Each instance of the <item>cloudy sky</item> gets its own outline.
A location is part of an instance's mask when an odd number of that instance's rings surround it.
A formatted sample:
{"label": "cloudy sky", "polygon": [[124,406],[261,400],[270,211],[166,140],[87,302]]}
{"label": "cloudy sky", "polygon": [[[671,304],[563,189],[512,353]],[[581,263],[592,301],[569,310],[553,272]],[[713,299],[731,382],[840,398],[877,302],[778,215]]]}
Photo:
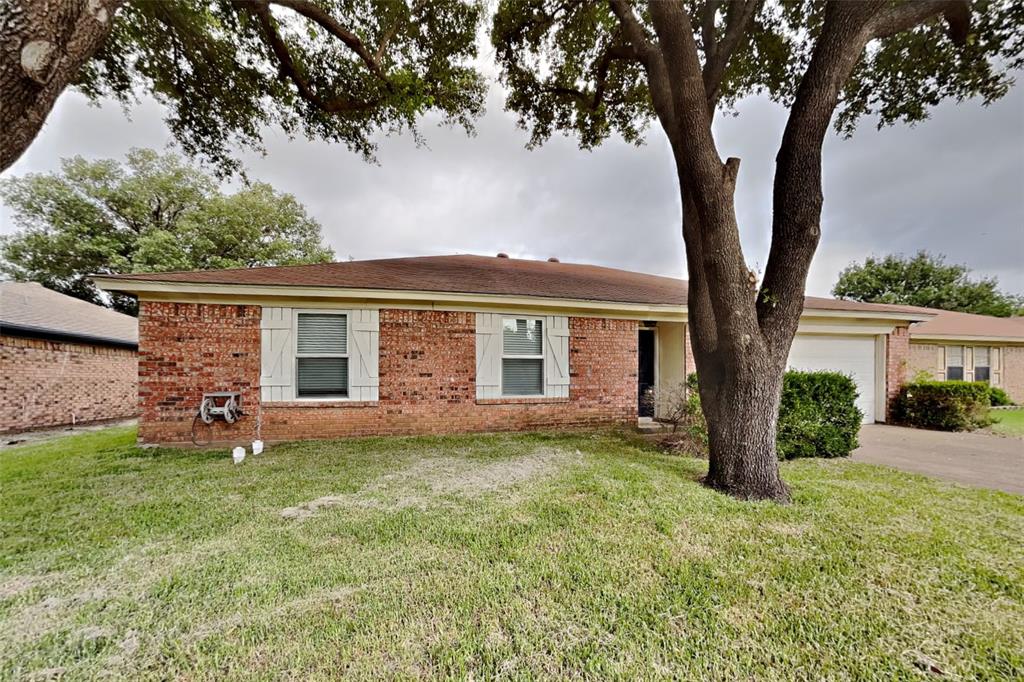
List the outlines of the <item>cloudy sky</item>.
{"label": "cloudy sky", "polygon": [[[678,197],[671,158],[661,132],[653,127],[645,146],[638,148],[614,139],[593,152],[580,151],[571,139],[555,138],[539,151],[525,149],[526,135],[503,109],[499,86],[492,83],[487,114],[479,123],[477,137],[429,124],[423,126],[430,148],[418,148],[406,136],[382,139],[378,166],[366,164],[340,146],[286,139],[279,131],[268,131],[266,156],[242,155],[251,176],[297,196],[323,226],[326,238],[340,259],[455,253],[493,254],[503,250],[515,257],[563,259],[676,276],[685,275]],[[978,103],[944,104],[922,125],[879,130],[866,121],[851,140],[830,137],[825,148],[825,205],[822,242],[810,273],[809,293],[826,296],[843,266],[872,254],[913,253],[923,248],[967,265],[979,274],[998,277],[1004,290],[1024,293],[1024,82],[1005,99],[985,109]],[[54,170],[63,156],[120,157],[132,146],[163,148],[170,143],[159,106],[146,100],[127,119],[116,104],[92,107],[77,93],[64,94],[41,135],[7,175]],[[786,111],[761,98],[743,101],[738,117],[719,117],[716,133],[722,154],[743,159],[737,198],[739,218],[748,263],[760,272],[768,251],[773,163]],[[0,233],[14,230],[10,213],[0,205]]]}

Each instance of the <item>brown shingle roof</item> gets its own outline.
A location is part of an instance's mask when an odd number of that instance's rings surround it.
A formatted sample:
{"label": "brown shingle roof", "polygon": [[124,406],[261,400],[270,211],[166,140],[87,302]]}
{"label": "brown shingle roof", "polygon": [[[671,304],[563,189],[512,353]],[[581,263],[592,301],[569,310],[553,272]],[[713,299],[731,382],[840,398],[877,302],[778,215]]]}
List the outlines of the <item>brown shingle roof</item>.
{"label": "brown shingle roof", "polygon": [[125,275],[118,279],[190,283],[356,288],[361,289],[449,292],[578,299],[640,303],[685,303],[685,284],[679,280],[589,265],[465,255],[399,258],[278,267]]}
{"label": "brown shingle roof", "polygon": [[120,344],[138,344],[138,327],[136,318],[53,291],[33,282],[0,282],[0,331],[6,326],[70,336],[76,336],[101,342],[105,340]]}
{"label": "brown shingle roof", "polygon": [[[124,282],[123,290],[131,290],[130,281],[140,281],[169,283],[319,287],[483,294],[661,305],[686,305],[687,286],[684,280],[591,265],[469,255],[448,255],[357,261],[295,266],[103,276],[107,280]],[[813,309],[871,312],[906,312],[905,307],[868,304],[807,296],[805,307]]]}
{"label": "brown shingle roof", "polygon": [[910,329],[911,336],[936,335],[954,337],[1002,337],[1024,341],[1024,317],[1003,318],[958,312],[920,308],[916,310],[926,310],[936,315],[933,319],[915,324]]}

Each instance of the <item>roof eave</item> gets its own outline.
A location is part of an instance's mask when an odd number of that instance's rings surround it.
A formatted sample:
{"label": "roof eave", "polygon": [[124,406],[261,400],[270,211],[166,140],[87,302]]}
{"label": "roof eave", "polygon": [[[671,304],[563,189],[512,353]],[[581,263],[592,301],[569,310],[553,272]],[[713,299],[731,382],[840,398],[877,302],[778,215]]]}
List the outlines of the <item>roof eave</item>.
{"label": "roof eave", "polygon": [[[106,290],[142,294],[201,296],[276,297],[334,299],[358,299],[370,301],[389,301],[400,300],[467,304],[472,303],[486,303],[490,305],[536,306],[581,309],[621,310],[633,314],[651,314],[653,320],[662,315],[675,318],[688,312],[685,304],[636,302],[589,299],[420,290],[350,288],[322,286],[224,284],[175,282],[97,275],[92,278],[95,283]],[[815,308],[805,308],[803,317],[846,318],[916,322],[932,319],[934,315],[916,312],[898,312],[886,310],[858,310]]]}
{"label": "roof eave", "polygon": [[138,342],[130,340],[48,328],[0,321],[0,333],[11,336],[66,342],[117,347],[134,350],[138,349]]}
{"label": "roof eave", "polygon": [[910,336],[912,341],[939,341],[952,342],[956,341],[971,342],[991,342],[1024,344],[1024,336],[988,335],[955,334],[941,333],[923,333],[911,331]]}

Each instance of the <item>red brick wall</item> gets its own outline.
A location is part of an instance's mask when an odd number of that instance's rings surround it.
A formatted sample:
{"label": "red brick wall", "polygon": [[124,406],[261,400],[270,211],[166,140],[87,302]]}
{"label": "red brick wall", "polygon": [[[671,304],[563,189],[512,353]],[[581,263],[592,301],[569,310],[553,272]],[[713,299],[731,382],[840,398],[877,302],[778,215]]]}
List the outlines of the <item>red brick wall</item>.
{"label": "red brick wall", "polygon": [[135,350],[6,336],[0,336],[0,432],[6,432],[130,417],[136,414],[137,363]]}
{"label": "red brick wall", "polygon": [[139,439],[144,442],[177,442],[190,440],[192,421],[204,392],[237,391],[242,392],[242,409],[247,414],[232,426],[216,420],[209,435],[218,440],[248,440],[253,436],[259,396],[261,307],[255,306],[144,302],[140,303],[139,328]]}
{"label": "red brick wall", "polygon": [[686,323],[684,327],[684,373],[687,377],[691,374],[696,372],[696,365],[691,342],[691,331],[690,324]]}
{"label": "red brick wall", "polygon": [[[636,378],[637,322],[588,318],[570,318],[570,398],[476,401],[475,374],[475,313],[384,309],[380,310],[379,403],[321,402],[266,403],[260,408],[261,436],[267,441],[386,434],[412,434],[570,427],[631,422],[636,419]],[[259,370],[259,307],[198,306],[207,310],[201,315],[193,304],[143,304],[140,318],[142,402],[140,438],[148,442],[187,441],[200,390],[196,372],[219,378],[218,390],[244,390],[246,411],[255,416]],[[217,439],[245,441],[253,436],[253,416],[230,428],[218,423]],[[219,348],[219,353],[203,350],[208,346]],[[237,311],[218,313],[219,307]]]}
{"label": "red brick wall", "polygon": [[886,420],[889,422],[893,400],[898,394],[900,389],[909,379],[908,373],[910,362],[909,328],[905,326],[898,326],[888,336],[886,346],[886,403],[885,408]]}

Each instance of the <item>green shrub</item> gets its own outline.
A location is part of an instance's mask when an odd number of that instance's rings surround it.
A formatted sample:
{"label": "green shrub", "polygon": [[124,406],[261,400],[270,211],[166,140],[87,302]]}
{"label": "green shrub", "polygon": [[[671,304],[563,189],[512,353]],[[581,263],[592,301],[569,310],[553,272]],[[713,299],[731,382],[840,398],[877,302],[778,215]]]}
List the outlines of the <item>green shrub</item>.
{"label": "green shrub", "polygon": [[[785,374],[778,425],[777,448],[780,459],[792,459],[800,457],[836,457],[847,456],[858,446],[857,437],[863,416],[855,403],[858,394],[855,383],[850,377],[834,372],[806,372],[790,371]],[[687,385],[692,389],[688,397],[697,416],[701,416],[696,374],[687,376]],[[702,437],[706,444],[706,425],[702,419],[692,425],[693,435]]]}
{"label": "green shrub", "polygon": [[947,381],[926,381],[907,384],[901,390],[893,405],[893,415],[896,422],[915,427],[949,431],[970,431],[992,423],[989,413],[991,387],[985,382]]}
{"label": "green shrub", "polygon": [[848,456],[858,445],[857,439],[863,415],[856,406],[857,390],[855,382],[848,376],[835,372],[814,372],[788,371],[784,377],[778,425],[777,448],[780,459],[792,459],[802,457],[822,457],[827,458]]}
{"label": "green shrub", "polygon": [[993,386],[989,386],[989,399],[991,406],[1011,406],[1015,404],[1009,397],[1007,393],[1001,388]]}

